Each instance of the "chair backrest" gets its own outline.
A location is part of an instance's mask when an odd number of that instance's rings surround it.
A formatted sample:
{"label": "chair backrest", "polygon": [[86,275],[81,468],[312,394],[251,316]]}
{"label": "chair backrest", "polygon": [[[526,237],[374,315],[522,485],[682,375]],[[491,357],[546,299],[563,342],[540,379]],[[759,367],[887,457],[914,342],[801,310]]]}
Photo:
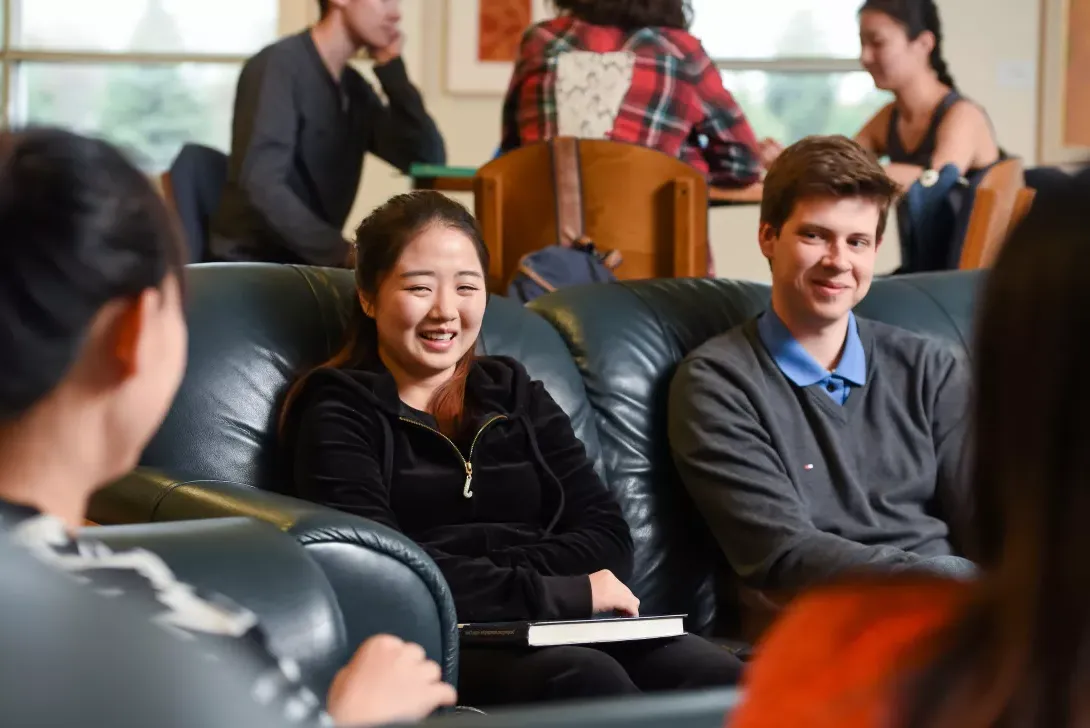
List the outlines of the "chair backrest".
{"label": "chair backrest", "polygon": [[[188,367],[181,388],[165,421],[141,457],[141,464],[183,476],[237,482],[263,489],[291,493],[290,479],[280,468],[277,423],[284,394],[300,373],[330,358],[341,346],[348,313],[358,305],[352,270],[269,264],[235,264],[213,263],[188,267],[186,304],[189,329]],[[558,334],[545,321],[510,299],[491,297],[478,346],[482,353],[513,356],[524,364],[532,376],[539,379],[570,417],[592,460],[602,469],[593,418],[578,371]]]}
{"label": "chair backrest", "polygon": [[[658,151],[636,145],[600,140],[576,140],[582,183],[585,234],[603,250],[617,249],[625,260],[615,272],[620,279],[705,276],[709,259],[707,228],[707,187],[703,174],[683,162]],[[503,291],[523,255],[558,242],[557,197],[553,184],[551,145],[546,142],[513,150],[479,169],[475,179],[476,214],[492,258],[489,274],[492,291]]]}
{"label": "chair backrest", "polygon": [[[723,604],[717,597],[733,596],[733,586],[719,550],[674,469],[667,434],[668,388],[678,363],[694,348],[765,310],[771,291],[763,284],[718,279],[714,280],[657,280],[567,288],[531,302],[529,307],[547,318],[562,335],[581,374],[594,415],[608,485],[619,500],[635,540],[635,575],[630,585],[641,601],[641,612],[649,614],[689,613],[689,630],[706,631],[716,624],[723,632],[737,637],[739,626],[730,604]],[[968,350],[976,287],[981,273],[960,271],[898,276],[875,280],[867,296],[856,309],[859,315],[935,336],[962,351]]]}
{"label": "chair backrest", "polygon": [[1012,211],[1007,231],[1008,237],[1029,211],[1037,194],[1037,190],[1027,186],[1018,191]]}
{"label": "chair backrest", "polygon": [[218,150],[198,144],[188,143],[182,147],[169,170],[161,175],[160,182],[164,196],[176,214],[185,234],[190,262],[199,263],[208,259],[207,250],[210,223],[217,210],[227,176],[228,157]]}
{"label": "chair backrest", "polygon": [[977,184],[962,249],[959,269],[970,269],[988,267],[996,256],[1012,226],[1012,215],[1024,214],[1032,200],[1032,192],[1026,192],[1023,162],[1017,158],[1010,158],[997,163],[988,170]]}

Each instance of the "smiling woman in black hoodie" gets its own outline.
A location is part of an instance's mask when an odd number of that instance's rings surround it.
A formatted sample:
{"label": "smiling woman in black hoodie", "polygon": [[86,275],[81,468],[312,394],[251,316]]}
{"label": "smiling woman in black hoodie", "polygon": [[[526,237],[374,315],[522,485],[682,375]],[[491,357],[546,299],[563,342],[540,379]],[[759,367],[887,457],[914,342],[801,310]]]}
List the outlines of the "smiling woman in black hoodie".
{"label": "smiling woman in black hoodie", "polygon": [[[565,413],[516,360],[503,357],[478,357],[474,353],[487,301],[484,279],[489,257],[474,219],[462,206],[435,192],[417,192],[395,197],[371,214],[358,228],[356,276],[361,313],[344,348],[332,360],[302,378],[289,395],[283,423],[285,444],[293,456],[294,478],[300,495],[401,531],[421,545],[439,566],[451,589],[460,621],[579,619],[602,613],[638,614],[639,601],[624,584],[632,569],[632,539],[618,504],[596,474]],[[671,640],[536,649],[472,647],[461,650],[459,692],[463,704],[490,705],[735,683],[741,666],[731,654],[693,635]]]}

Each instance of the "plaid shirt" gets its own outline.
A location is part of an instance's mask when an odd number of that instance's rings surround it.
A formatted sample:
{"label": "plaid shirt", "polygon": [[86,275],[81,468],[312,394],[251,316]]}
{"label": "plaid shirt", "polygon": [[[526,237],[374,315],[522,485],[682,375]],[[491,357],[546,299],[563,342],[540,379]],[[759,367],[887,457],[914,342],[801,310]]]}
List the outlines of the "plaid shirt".
{"label": "plaid shirt", "polygon": [[524,34],[503,110],[502,152],[555,137],[557,125],[556,81],[558,56],[569,51],[609,52],[626,51],[636,56],[632,79],[609,139],[652,147],[684,161],[705,173],[712,186],[741,187],[759,180],[761,166],[757,156],[758,143],[748,121],[730,93],[724,88],[720,74],[696,37],[682,30],[656,27],[627,32],[615,27],[593,25],[565,15],[533,26]]}

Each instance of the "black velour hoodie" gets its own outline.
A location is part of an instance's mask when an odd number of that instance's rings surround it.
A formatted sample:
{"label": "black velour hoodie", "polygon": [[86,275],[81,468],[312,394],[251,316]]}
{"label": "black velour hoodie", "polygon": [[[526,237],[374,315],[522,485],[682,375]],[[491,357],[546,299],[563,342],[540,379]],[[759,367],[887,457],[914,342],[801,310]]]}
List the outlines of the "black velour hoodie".
{"label": "black velour hoodie", "polygon": [[318,369],[307,379],[289,414],[285,444],[293,458],[294,479],[298,496],[396,528],[422,546],[438,565],[451,589],[460,621],[589,618],[593,612],[588,574],[607,568],[623,582],[631,575],[633,543],[617,502],[597,476],[564,411],[518,362],[505,357],[480,357],[472,365],[466,385],[466,420],[462,436],[449,439],[440,433],[433,417],[402,404],[392,375],[377,361],[367,369]]}

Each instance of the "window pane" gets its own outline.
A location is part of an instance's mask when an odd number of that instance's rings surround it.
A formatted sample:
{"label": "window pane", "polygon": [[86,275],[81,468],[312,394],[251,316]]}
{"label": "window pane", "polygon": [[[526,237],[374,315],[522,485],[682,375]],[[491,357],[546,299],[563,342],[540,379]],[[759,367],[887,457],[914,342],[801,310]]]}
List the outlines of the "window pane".
{"label": "window pane", "polygon": [[229,148],[230,125],[239,66],[203,63],[168,65],[21,63],[15,70],[13,122],[17,124],[29,123],[59,125],[81,132],[101,135],[125,149],[141,167],[150,173],[167,169],[183,143],[193,141],[225,150]]}
{"label": "window pane", "polygon": [[767,60],[779,58],[821,57],[847,59],[859,58],[860,50],[857,14],[862,0],[767,0],[752,2],[728,2],[724,0],[693,0],[694,20],[692,30],[712,58]]}
{"label": "window pane", "polygon": [[253,53],[276,38],[279,0],[13,0],[18,7],[13,28],[13,46],[22,49],[73,51],[247,54]]}
{"label": "window pane", "polygon": [[819,73],[801,73],[750,71],[724,71],[722,75],[725,87],[733,94],[745,113],[758,138],[771,137],[786,145],[811,134],[841,134],[853,137],[867,120],[893,97],[876,89],[867,72]]}

